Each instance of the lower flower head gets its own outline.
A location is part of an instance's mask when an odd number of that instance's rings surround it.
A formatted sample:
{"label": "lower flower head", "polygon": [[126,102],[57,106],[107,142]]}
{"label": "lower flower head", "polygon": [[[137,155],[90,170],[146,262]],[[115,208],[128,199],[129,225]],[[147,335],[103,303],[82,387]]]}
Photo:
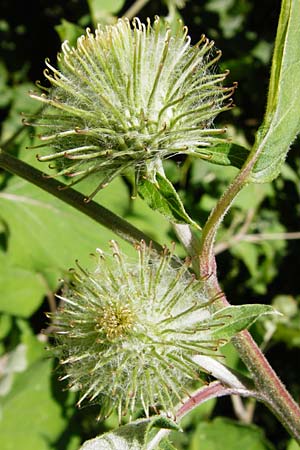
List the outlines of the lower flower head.
{"label": "lower flower head", "polygon": [[44,103],[45,107],[38,120],[27,120],[32,125],[39,125],[44,130],[40,137],[43,142],[42,146],[53,147],[53,153],[37,157],[42,161],[54,161],[59,174],[75,178],[73,184],[92,174],[97,174],[97,187],[91,197],[119,173],[134,172],[137,183],[140,175],[154,182],[162,160],[178,154],[183,154],[206,157],[205,148],[224,141],[222,134],[225,130],[213,128],[213,121],[217,114],[230,108],[233,87],[221,87],[227,73],[216,73],[213,69],[221,53],[214,50],[214,43],[203,36],[195,46],[191,46],[191,40],[183,26],[175,32],[157,17],[152,24],[149,19],[145,25],[135,18],[131,24],[128,19],[120,19],[115,25],[103,27],[99,25],[94,34],[89,31],[78,39],[76,47],[70,47],[67,41],[62,44],[62,53],[58,56],[59,69],[54,68],[47,59],[45,76],[50,83],[51,89],[40,87],[46,92],[40,95],[32,92],[32,97]]}
{"label": "lower flower head", "polygon": [[210,336],[211,299],[207,298],[205,282],[197,280],[189,272],[189,260],[176,269],[171,263],[172,254],[166,249],[161,256],[155,256],[149,247],[142,242],[137,246],[138,262],[133,263],[121,253],[117,244],[112,242],[113,256],[106,256],[98,250],[98,263],[94,272],[88,272],[79,267],[72,272],[72,280],[66,288],[64,295],[60,297],[62,303],[58,311],[52,315],[57,354],[67,373],[61,378],[68,379],[69,387],[82,391],[78,405],[87,400],[101,404],[101,417],[108,414],[113,407],[117,408],[120,417],[128,411],[131,415],[138,408],[143,408],[147,416],[151,407],[157,407],[167,412],[173,413],[175,405],[185,397],[191,381],[199,379],[199,368],[193,360],[195,354],[215,354],[220,343]]}

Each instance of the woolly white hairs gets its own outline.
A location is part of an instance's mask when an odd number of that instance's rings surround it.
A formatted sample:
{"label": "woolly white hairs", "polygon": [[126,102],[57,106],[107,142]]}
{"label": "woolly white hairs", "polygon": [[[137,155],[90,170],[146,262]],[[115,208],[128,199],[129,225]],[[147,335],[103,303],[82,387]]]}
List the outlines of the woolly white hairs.
{"label": "woolly white hairs", "polygon": [[53,147],[52,153],[38,157],[40,161],[54,161],[58,174],[75,178],[72,185],[92,174],[97,174],[97,187],[90,197],[120,173],[133,172],[137,183],[142,175],[153,183],[162,160],[177,154],[185,154],[209,158],[205,148],[224,142],[224,130],[213,128],[213,121],[217,114],[231,108],[231,97],[234,87],[221,87],[227,73],[214,73],[213,69],[222,53],[214,49],[214,43],[203,36],[195,46],[191,46],[186,26],[173,33],[166,23],[156,17],[152,25],[149,19],[145,25],[136,18],[131,23],[126,19],[120,19],[115,25],[103,27],[99,25],[94,34],[87,29],[86,35],[79,37],[76,47],[70,47],[67,41],[62,44],[62,52],[58,57],[59,71],[46,60],[45,76],[51,85],[51,89],[40,86],[46,93],[40,94],[32,92],[31,96],[46,105],[40,117],[28,119],[27,124],[42,127],[41,139],[43,143],[39,147]]}
{"label": "woolly white hairs", "polygon": [[166,249],[161,256],[153,256],[153,251],[142,242],[137,247],[138,260],[134,265],[121,253],[117,244],[112,242],[113,256],[106,256],[100,251],[96,269],[92,274],[79,267],[74,271],[72,280],[61,299],[63,304],[55,314],[51,314],[55,330],[56,352],[67,373],[61,379],[67,379],[70,387],[82,391],[78,406],[86,399],[101,404],[100,417],[107,416],[113,407],[118,409],[120,419],[128,411],[132,415],[137,408],[143,408],[147,416],[150,407],[162,409],[166,412],[174,412],[175,407],[187,394],[191,381],[200,380],[199,366],[192,360],[195,354],[216,356],[219,345],[225,343],[211,337],[211,330],[222,325],[221,321],[211,320],[211,307],[214,299],[207,298],[205,281],[196,280],[189,272],[189,259],[179,268],[174,268],[170,263],[173,254]]}

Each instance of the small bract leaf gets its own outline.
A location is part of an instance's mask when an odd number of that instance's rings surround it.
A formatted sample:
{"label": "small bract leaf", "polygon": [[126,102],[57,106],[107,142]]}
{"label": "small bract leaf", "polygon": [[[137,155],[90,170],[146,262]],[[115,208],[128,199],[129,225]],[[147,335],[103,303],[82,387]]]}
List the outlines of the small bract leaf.
{"label": "small bract leaf", "polygon": [[242,167],[250,153],[250,151],[244,147],[240,145],[228,142],[223,143],[218,145],[207,149],[203,149],[203,158],[206,157],[209,162],[220,165],[229,166],[233,166],[238,168]]}
{"label": "small bract leaf", "polygon": [[[213,314],[212,319],[215,321],[216,327],[212,332],[212,336],[216,338],[224,339],[230,339],[237,333],[247,328],[258,319],[261,315],[268,314],[279,314],[272,308],[274,307],[268,305],[254,304],[249,305],[231,306],[222,309]],[[218,324],[221,326],[217,326]]]}
{"label": "small bract leaf", "polygon": [[221,381],[225,384],[231,387],[238,389],[245,389],[245,385],[243,383],[244,380],[235,373],[232,369],[225,366],[215,359],[207,356],[200,355],[196,355],[193,359],[198,363],[200,367],[204,369],[213,376],[217,379]]}
{"label": "small bract leaf", "polygon": [[153,210],[157,210],[173,223],[184,223],[192,225],[199,229],[200,229],[199,225],[191,219],[185,210],[182,202],[178,194],[170,181],[163,176],[157,173],[156,176],[156,184],[146,179],[141,181],[138,191],[140,195],[148,204]]}

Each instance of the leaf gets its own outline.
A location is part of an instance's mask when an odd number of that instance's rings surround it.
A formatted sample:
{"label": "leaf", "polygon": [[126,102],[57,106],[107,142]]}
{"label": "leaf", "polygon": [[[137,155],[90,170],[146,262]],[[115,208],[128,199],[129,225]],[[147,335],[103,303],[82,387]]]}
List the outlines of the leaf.
{"label": "leaf", "polygon": [[243,425],[237,422],[219,417],[209,423],[205,422],[199,423],[199,424],[191,440],[190,450],[270,450],[274,450],[274,448],[266,439],[262,430],[256,426],[250,425]]}
{"label": "leaf", "polygon": [[172,184],[168,179],[158,173],[156,175],[156,183],[153,183],[146,179],[141,181],[138,188],[138,193],[148,204],[152,209],[158,211],[170,221],[176,223],[192,225],[198,229],[200,229],[199,225],[192,220],[187,213],[179,196]]}
{"label": "leaf", "polygon": [[173,430],[180,430],[177,424],[168,418],[160,416],[155,416],[148,419],[141,419],[123,426],[113,431],[109,432],[90,440],[86,441],[80,449],[81,450],[146,450],[149,437],[149,433],[152,428],[161,428]]}
{"label": "leaf", "polygon": [[111,15],[118,13],[125,3],[125,0],[88,0],[88,3],[91,14],[94,24],[101,23],[105,17],[109,17]]}
{"label": "leaf", "polygon": [[168,439],[163,439],[163,441],[161,441],[159,445],[158,450],[177,450],[176,447],[174,447]]}
{"label": "leaf", "polygon": [[[12,327],[12,319],[10,315],[6,314],[1,314],[0,317],[0,341],[4,339],[9,333]],[[0,295],[1,297],[1,293]]]}
{"label": "leaf", "polygon": [[211,333],[211,336],[218,339],[230,339],[237,333],[247,328],[261,316],[265,314],[276,314],[277,312],[269,305],[252,304],[250,305],[232,306],[226,307],[213,314],[210,323],[214,323],[215,327]]}
{"label": "leaf", "polygon": [[[8,242],[9,266],[2,265],[1,273],[11,281],[9,286],[2,285],[2,291],[11,297],[14,293],[13,279],[18,294],[12,305],[8,305],[8,300],[2,299],[6,306],[4,310],[26,316],[37,306],[40,286],[38,280],[41,274],[52,288],[56,288],[58,278],[73,265],[76,258],[80,259],[82,265],[91,264],[92,260],[89,255],[99,246],[108,247],[108,241],[112,238],[112,234],[84,215],[34,186],[13,176],[5,191],[0,192],[0,213],[8,226]],[[21,285],[23,285],[24,292],[23,303],[29,302],[22,312]],[[44,294],[47,289],[45,284],[43,290]],[[20,276],[19,281],[13,276]],[[28,292],[31,284],[32,293]]]}
{"label": "leaf", "polygon": [[35,113],[37,110],[37,106],[35,101],[28,96],[28,92],[35,88],[34,84],[28,83],[22,83],[14,86],[11,90],[11,104],[8,115],[2,123],[1,134],[1,145],[6,144],[4,143],[14,136],[16,136],[11,144],[13,148],[15,143],[24,138],[24,134],[28,133],[29,129],[24,128],[21,122],[21,113]]}
{"label": "leaf", "polygon": [[201,150],[206,157],[207,157],[207,161],[215,164],[227,166],[231,166],[241,168],[250,154],[249,150],[242,146],[232,143],[225,143],[213,147],[205,148]]}
{"label": "leaf", "polygon": [[287,450],[299,450],[300,448],[299,444],[293,439],[291,440],[290,441],[288,445]]}
{"label": "leaf", "polygon": [[85,30],[81,27],[74,23],[70,22],[62,17],[60,24],[55,26],[55,29],[58,34],[60,39],[62,42],[66,40],[68,40],[71,46],[76,44],[76,42],[78,37],[85,33]]}
{"label": "leaf", "polygon": [[258,133],[253,152],[257,154],[258,158],[250,176],[251,182],[267,182],[272,180],[278,176],[287,154],[290,146],[300,131],[300,115],[299,111],[300,97],[300,29],[299,25],[300,19],[300,0],[282,0],[281,9],[273,57],[270,84],[266,112],[264,121]]}
{"label": "leaf", "polygon": [[15,377],[14,384],[8,395],[2,398],[0,403],[1,409],[0,431],[1,443],[1,450],[9,450],[14,449],[31,450],[35,449],[44,450],[49,450],[63,431],[69,419],[71,411],[66,410],[60,405],[55,400],[52,393],[53,388],[51,380],[52,370],[52,362],[49,360],[45,361],[39,361],[32,365],[26,370]]}
{"label": "leaf", "polygon": [[6,353],[5,358],[1,372],[0,383],[0,396],[3,396],[9,393],[13,386],[13,382],[16,377],[16,374],[20,372],[24,372],[32,363],[42,358],[45,354],[44,343],[40,342],[33,333],[27,322],[17,319],[17,325],[21,332],[21,343],[16,346],[12,351]]}
{"label": "leaf", "polygon": [[250,273],[251,277],[255,277],[259,271],[258,263],[259,255],[259,250],[256,246],[249,242],[239,242],[238,245],[233,246],[230,250],[233,256],[242,260]]}
{"label": "leaf", "polygon": [[8,266],[1,265],[0,276],[0,311],[3,312],[22,317],[30,317],[38,308],[42,303],[45,292],[45,282],[44,284],[40,275],[29,270],[7,265]]}

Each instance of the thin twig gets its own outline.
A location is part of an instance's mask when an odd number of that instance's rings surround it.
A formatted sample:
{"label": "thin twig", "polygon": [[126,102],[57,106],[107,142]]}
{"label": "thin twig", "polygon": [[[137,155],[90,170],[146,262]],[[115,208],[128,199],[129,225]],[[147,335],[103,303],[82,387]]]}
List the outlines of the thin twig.
{"label": "thin twig", "polygon": [[231,398],[233,407],[235,414],[239,420],[243,423],[247,424],[251,424],[252,422],[256,404],[256,399],[251,398],[247,399],[247,403],[245,405],[240,395],[232,395]]}
{"label": "thin twig", "polygon": [[139,12],[149,1],[150,0],[136,0],[124,14],[123,17],[126,17],[131,20],[132,18],[136,16]]}
{"label": "thin twig", "polygon": [[265,233],[238,235],[233,236],[229,241],[223,242],[218,243],[215,247],[215,255],[219,254],[227,250],[233,246],[238,244],[240,242],[245,242],[258,243],[262,241],[271,240],[295,240],[300,239],[300,232],[279,232],[277,233]]}

